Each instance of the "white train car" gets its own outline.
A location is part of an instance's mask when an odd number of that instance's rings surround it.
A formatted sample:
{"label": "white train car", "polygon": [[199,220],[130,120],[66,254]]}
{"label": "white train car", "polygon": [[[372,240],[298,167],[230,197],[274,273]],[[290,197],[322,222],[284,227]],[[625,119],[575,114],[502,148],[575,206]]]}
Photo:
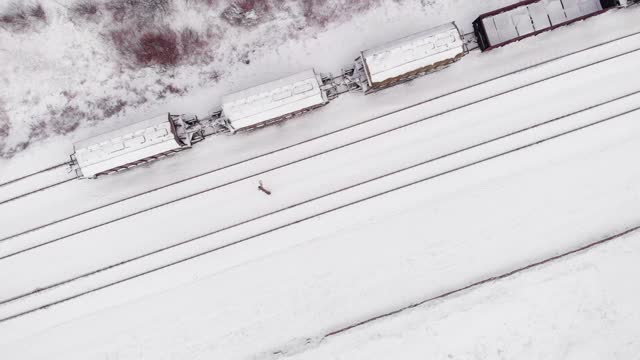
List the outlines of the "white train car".
{"label": "white train car", "polygon": [[452,22],[391,42],[382,45],[362,52],[356,60],[356,72],[364,72],[366,83],[363,90],[368,93],[406,81],[410,80],[434,70],[439,67],[456,61],[466,54],[466,48],[461,34],[456,24]]}
{"label": "white train car", "polygon": [[113,131],[89,138],[74,144],[74,153],[70,156],[75,166],[76,173],[79,178],[92,178],[121,171],[162,158],[191,147],[191,136],[185,136],[183,131],[186,127],[181,116],[172,115],[168,114],[156,117]]}
{"label": "white train car", "polygon": [[222,100],[222,111],[227,127],[234,133],[238,131],[249,130],[289,118],[320,107],[328,103],[327,93],[322,89],[323,81],[322,77],[316,74],[314,70],[310,69],[287,77],[224,96]]}

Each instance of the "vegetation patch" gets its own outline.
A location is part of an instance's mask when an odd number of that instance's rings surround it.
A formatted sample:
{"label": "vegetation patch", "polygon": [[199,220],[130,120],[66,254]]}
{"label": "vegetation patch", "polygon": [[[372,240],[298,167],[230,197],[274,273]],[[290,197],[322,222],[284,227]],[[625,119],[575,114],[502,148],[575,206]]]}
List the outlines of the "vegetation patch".
{"label": "vegetation patch", "polygon": [[47,15],[41,3],[37,2],[22,2],[16,1],[11,4],[4,13],[0,14],[0,27],[6,30],[16,32],[25,31],[31,29],[36,25],[46,23],[47,19]]}

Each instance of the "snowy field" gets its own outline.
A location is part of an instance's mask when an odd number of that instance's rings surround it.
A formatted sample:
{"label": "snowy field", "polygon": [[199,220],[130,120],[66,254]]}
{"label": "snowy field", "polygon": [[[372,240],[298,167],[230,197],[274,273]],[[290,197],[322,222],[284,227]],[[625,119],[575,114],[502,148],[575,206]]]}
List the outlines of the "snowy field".
{"label": "snowy field", "polygon": [[[638,353],[639,287],[626,282],[640,272],[636,257],[640,249],[640,172],[635,155],[640,153],[640,76],[634,69],[640,61],[640,8],[621,9],[487,53],[473,52],[444,70],[369,96],[348,94],[303,117],[246,134],[214,137],[170,159],[98,180],[74,180],[64,167],[0,186],[0,359],[262,359],[511,358],[630,359]],[[129,123],[147,110],[187,109],[206,114],[222,94],[314,64],[321,71],[336,72],[362,49],[452,19],[467,33],[476,14],[511,2],[495,0],[467,7],[463,1],[433,1],[377,5],[320,31],[260,45],[249,64],[226,61],[214,87],[205,82],[178,97],[129,108],[108,122],[84,124],[72,133],[39,140],[1,164],[0,184],[66,160],[72,140]],[[281,27],[276,20],[253,29],[244,41]],[[182,64],[173,73],[177,82],[194,76],[193,68]],[[30,114],[9,97],[13,119]],[[274,192],[268,197],[255,189],[260,180]],[[627,231],[624,235],[581,251],[564,255]],[[156,81],[149,72],[140,81]],[[25,75],[17,71],[6,82]]]}
{"label": "snowy field", "polygon": [[509,278],[436,301],[328,338],[320,344],[289,358],[298,360],[341,359],[422,359],[426,358],[463,359],[483,358],[490,359],[514,358],[522,359],[636,359],[640,351],[640,343],[637,335],[640,331],[640,314],[637,309],[639,288],[636,282],[626,280],[639,273],[637,260],[640,255],[640,235],[636,232],[607,245],[529,270]]}
{"label": "snowy field", "polygon": [[[0,334],[7,357],[36,358],[53,356],[72,359],[99,358],[105,354],[121,359],[147,357],[159,359],[189,357],[244,358],[273,358],[273,352],[296,352],[321,339],[326,334],[371,317],[523,266],[598,240],[640,223],[638,180],[640,171],[627,160],[640,149],[636,139],[640,132],[637,116],[625,116],[444,176],[290,226],[165,269],[2,324]],[[582,337],[592,336],[587,327]]]}

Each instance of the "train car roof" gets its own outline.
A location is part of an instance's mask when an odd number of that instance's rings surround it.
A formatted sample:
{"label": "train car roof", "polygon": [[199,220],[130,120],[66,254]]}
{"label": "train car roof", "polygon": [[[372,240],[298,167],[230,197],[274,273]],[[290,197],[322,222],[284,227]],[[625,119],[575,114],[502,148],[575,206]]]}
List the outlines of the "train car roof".
{"label": "train car roof", "polygon": [[567,22],[594,14],[603,10],[601,0],[528,0],[519,2],[507,7],[502,8],[480,16],[489,47],[496,46],[513,41]]}
{"label": "train car roof", "polygon": [[313,68],[286,77],[224,96],[222,100],[222,110],[231,125],[235,130],[249,127],[301,110],[323,104],[327,101],[326,96],[320,88],[320,81]]}
{"label": "train car roof", "polygon": [[370,85],[384,81],[436,63],[445,60],[453,58],[464,52],[464,43],[454,22],[435,27],[373,48],[362,52],[363,59],[366,63]]}
{"label": "train car roof", "polygon": [[182,147],[176,138],[168,114],[166,114],[133,124],[126,127],[92,137],[78,142],[74,144],[76,161],[83,177],[92,177],[103,172],[137,161]]}

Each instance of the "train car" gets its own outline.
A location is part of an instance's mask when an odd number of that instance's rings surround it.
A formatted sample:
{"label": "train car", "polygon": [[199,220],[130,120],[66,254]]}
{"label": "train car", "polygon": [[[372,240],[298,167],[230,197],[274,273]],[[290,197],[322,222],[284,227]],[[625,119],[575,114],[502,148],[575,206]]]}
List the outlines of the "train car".
{"label": "train car", "polygon": [[83,140],[74,144],[74,152],[71,157],[78,178],[92,178],[121,171],[165,157],[190,147],[192,137],[187,135],[185,130],[188,126],[184,121],[182,116],[168,114],[156,117],[113,131]]}
{"label": "train car", "polygon": [[499,47],[578,21],[600,14],[618,5],[618,0],[526,0],[480,15],[473,23],[474,30],[481,50],[486,51]]}
{"label": "train car", "polygon": [[357,72],[364,73],[366,82],[362,90],[369,93],[403,82],[411,80],[444,65],[454,62],[466,54],[466,50],[463,38],[456,24],[452,22],[384,44],[362,52],[356,60],[355,68]]}
{"label": "train car", "polygon": [[323,78],[315,73],[314,69],[309,69],[278,80],[267,83],[224,96],[222,100],[222,113],[227,127],[233,133],[250,130],[293,117],[325,105],[329,102],[326,91],[322,89],[324,82]]}

